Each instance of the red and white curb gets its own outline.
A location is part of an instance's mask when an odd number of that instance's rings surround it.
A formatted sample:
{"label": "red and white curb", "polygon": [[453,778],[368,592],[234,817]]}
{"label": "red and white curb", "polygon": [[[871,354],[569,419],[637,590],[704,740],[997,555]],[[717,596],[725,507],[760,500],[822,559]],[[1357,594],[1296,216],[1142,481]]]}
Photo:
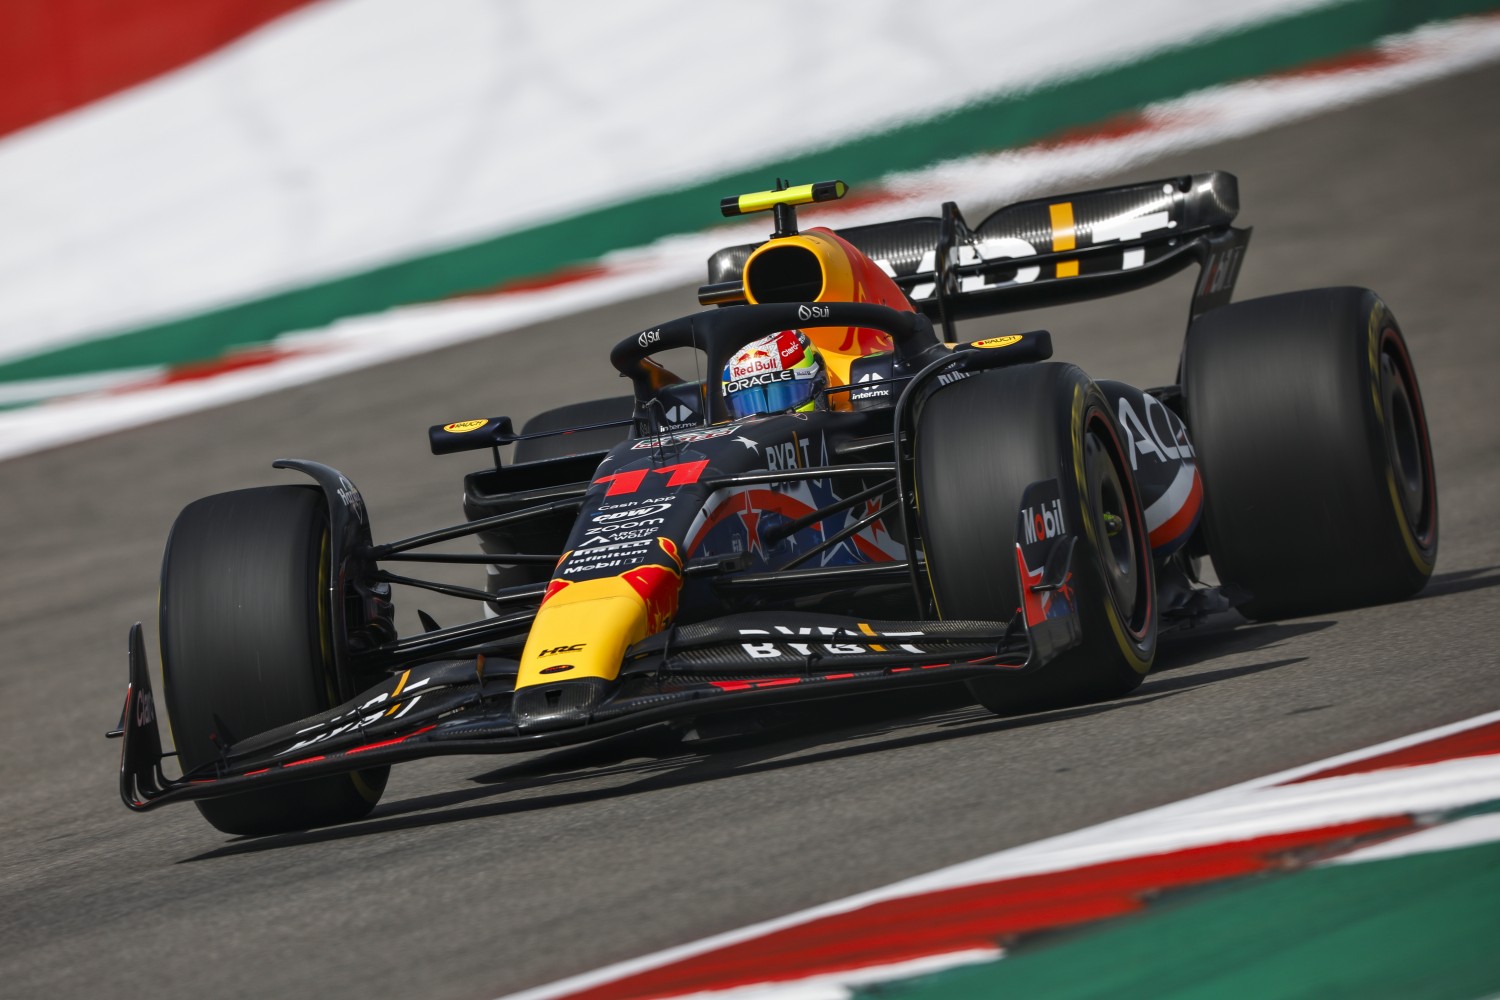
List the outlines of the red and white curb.
{"label": "red and white curb", "polygon": [[1500,711],[1244,783],[1092,827],[1001,852],[840,901],[513,995],[506,1000],[617,1000],[685,997],[748,1000],[847,1000],[852,988],[1003,957],[1002,940],[1140,911],[1161,890],[1316,864],[1362,862],[1500,840],[1500,815],[1489,813],[1445,823],[1445,813],[1500,801]]}
{"label": "red and white curb", "polygon": [[[326,328],[283,335],[274,341],[206,364],[104,373],[78,378],[0,384],[0,405],[21,407],[0,413],[0,460],[261,395],[359,369],[522,328],[542,321],[693,284],[704,277],[704,260],[719,247],[758,238],[766,226],[754,221],[697,234],[666,238],[647,247],[612,253],[593,266],[494,294],[403,308],[341,321]],[[1500,59],[1500,15],[1486,15],[1437,24],[1387,39],[1375,48],[1295,72],[1218,87],[1148,107],[1135,114],[1025,148],[957,160],[920,171],[890,175],[877,187],[863,189],[848,201],[803,214],[807,225],[851,226],[912,215],[931,215],[942,200],[956,200],[972,218],[1005,202],[1046,190],[1059,191],[1173,152],[1258,132]],[[685,295],[681,312],[697,306]]]}

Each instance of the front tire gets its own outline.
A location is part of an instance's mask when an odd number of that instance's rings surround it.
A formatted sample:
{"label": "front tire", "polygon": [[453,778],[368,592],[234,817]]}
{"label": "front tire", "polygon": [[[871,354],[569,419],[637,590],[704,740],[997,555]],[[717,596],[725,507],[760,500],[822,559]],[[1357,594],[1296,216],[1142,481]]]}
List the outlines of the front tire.
{"label": "front tire", "polygon": [[1431,448],[1415,373],[1398,324],[1382,300],[1368,289],[1347,287],[1302,291],[1246,301],[1205,313],[1191,327],[1184,347],[1183,378],[1187,421],[1205,484],[1204,526],[1209,550],[1220,579],[1247,589],[1252,598],[1239,609],[1253,620],[1290,617],[1399,600],[1419,591],[1431,574],[1438,550],[1438,508]]}
{"label": "front tire", "polygon": [[918,420],[916,448],[917,504],[928,573],[940,617],[947,619],[1007,619],[1022,605],[1015,556],[1023,493],[1034,482],[1056,479],[1065,520],[1077,526],[1071,578],[1082,624],[1082,642],[1033,675],[970,682],[977,701],[1003,715],[1121,696],[1137,687],[1153,663],[1157,636],[1154,570],[1139,496],[1117,424],[1102,390],[1074,365],[1047,363],[985,372],[939,390],[926,402]]}
{"label": "front tire", "polygon": [[[214,495],[189,504],[178,517],[167,542],[161,581],[160,628],[165,696],[175,744],[184,773],[216,760],[218,747],[326,710],[337,702],[327,610],[329,516],[322,492],[305,486],[272,486]],[[389,768],[379,767],[196,803],[206,820],[228,834],[255,835],[290,831],[359,819],[372,810],[384,788]]]}

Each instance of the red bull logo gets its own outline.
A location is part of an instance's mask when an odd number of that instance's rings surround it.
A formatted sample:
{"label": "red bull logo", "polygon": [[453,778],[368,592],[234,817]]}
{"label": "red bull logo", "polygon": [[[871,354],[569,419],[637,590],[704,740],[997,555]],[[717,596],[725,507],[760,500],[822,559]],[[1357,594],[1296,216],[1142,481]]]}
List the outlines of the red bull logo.
{"label": "red bull logo", "polygon": [[569,580],[558,578],[551,581],[548,586],[540,603],[544,605],[555,595],[571,584]]}
{"label": "red bull logo", "polygon": [[733,356],[729,364],[728,378],[736,380],[757,374],[781,370],[783,366],[781,360],[765,341],[760,341],[745,348]]}
{"label": "red bull logo", "polygon": [[682,582],[680,553],[676,544],[668,538],[657,537],[657,541],[674,565],[652,564],[640,565],[619,575],[640,596],[646,606],[648,635],[665,629],[675,616]]}
{"label": "red bull logo", "polygon": [[780,371],[803,363],[806,358],[806,345],[803,335],[798,330],[786,330],[763,338],[748,345],[732,357],[726,371],[726,380],[736,380],[763,373]]}
{"label": "red bull logo", "polygon": [[741,357],[734,359],[730,365],[730,378],[736,380],[757,374],[780,371],[783,367],[780,360],[767,356],[763,358],[759,357],[747,360]]}
{"label": "red bull logo", "polygon": [[646,626],[648,634],[654,634],[666,628],[676,614],[681,583],[680,572],[671,567],[653,564],[637,567],[621,574],[621,578],[639,595],[646,605]]}

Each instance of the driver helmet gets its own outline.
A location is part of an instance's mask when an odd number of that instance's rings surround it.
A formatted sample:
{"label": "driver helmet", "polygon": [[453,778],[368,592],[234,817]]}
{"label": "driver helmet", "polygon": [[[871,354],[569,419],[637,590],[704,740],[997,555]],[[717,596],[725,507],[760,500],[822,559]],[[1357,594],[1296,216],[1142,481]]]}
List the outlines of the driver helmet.
{"label": "driver helmet", "polygon": [[722,382],[727,408],[733,419],[780,412],[806,412],[814,409],[818,393],[828,386],[828,377],[823,359],[806,334],[796,329],[789,329],[755,340],[735,353],[724,368]]}

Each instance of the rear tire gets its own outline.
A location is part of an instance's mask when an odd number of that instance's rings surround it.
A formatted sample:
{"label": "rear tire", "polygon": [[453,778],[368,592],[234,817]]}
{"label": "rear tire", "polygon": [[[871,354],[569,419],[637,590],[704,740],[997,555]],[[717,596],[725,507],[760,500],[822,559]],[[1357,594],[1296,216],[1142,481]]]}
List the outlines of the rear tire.
{"label": "rear tire", "polygon": [[1049,363],[985,372],[939,390],[924,405],[917,426],[916,473],[918,512],[929,577],[943,619],[1009,619],[1021,605],[1015,550],[1024,490],[1035,481],[1057,479],[1064,517],[1073,525],[1082,525],[1073,554],[1072,583],[1082,623],[1082,642],[1033,675],[969,683],[976,700],[1001,715],[1117,697],[1136,688],[1154,661],[1157,632],[1154,571],[1138,492],[1111,408],[1099,387],[1074,365]]}
{"label": "rear tire", "polygon": [[[329,516],[322,492],[304,486],[272,486],[220,494],[195,501],[179,515],[167,543],[161,579],[160,628],[165,694],[174,740],[184,773],[219,757],[215,741],[237,741],[331,708],[337,701],[327,612]],[[277,833],[354,820],[370,813],[384,788],[389,768],[379,767],[196,803],[207,821],[225,833],[243,835]]]}
{"label": "rear tire", "polygon": [[1239,303],[1205,313],[1190,329],[1184,349],[1183,376],[1187,421],[1205,485],[1204,530],[1219,579],[1245,588],[1252,596],[1239,610],[1252,619],[1290,617],[1403,599],[1421,589],[1433,570],[1438,545],[1438,509],[1431,448],[1415,373],[1397,323],[1379,296],[1362,288],[1330,288],[1289,293]]}

